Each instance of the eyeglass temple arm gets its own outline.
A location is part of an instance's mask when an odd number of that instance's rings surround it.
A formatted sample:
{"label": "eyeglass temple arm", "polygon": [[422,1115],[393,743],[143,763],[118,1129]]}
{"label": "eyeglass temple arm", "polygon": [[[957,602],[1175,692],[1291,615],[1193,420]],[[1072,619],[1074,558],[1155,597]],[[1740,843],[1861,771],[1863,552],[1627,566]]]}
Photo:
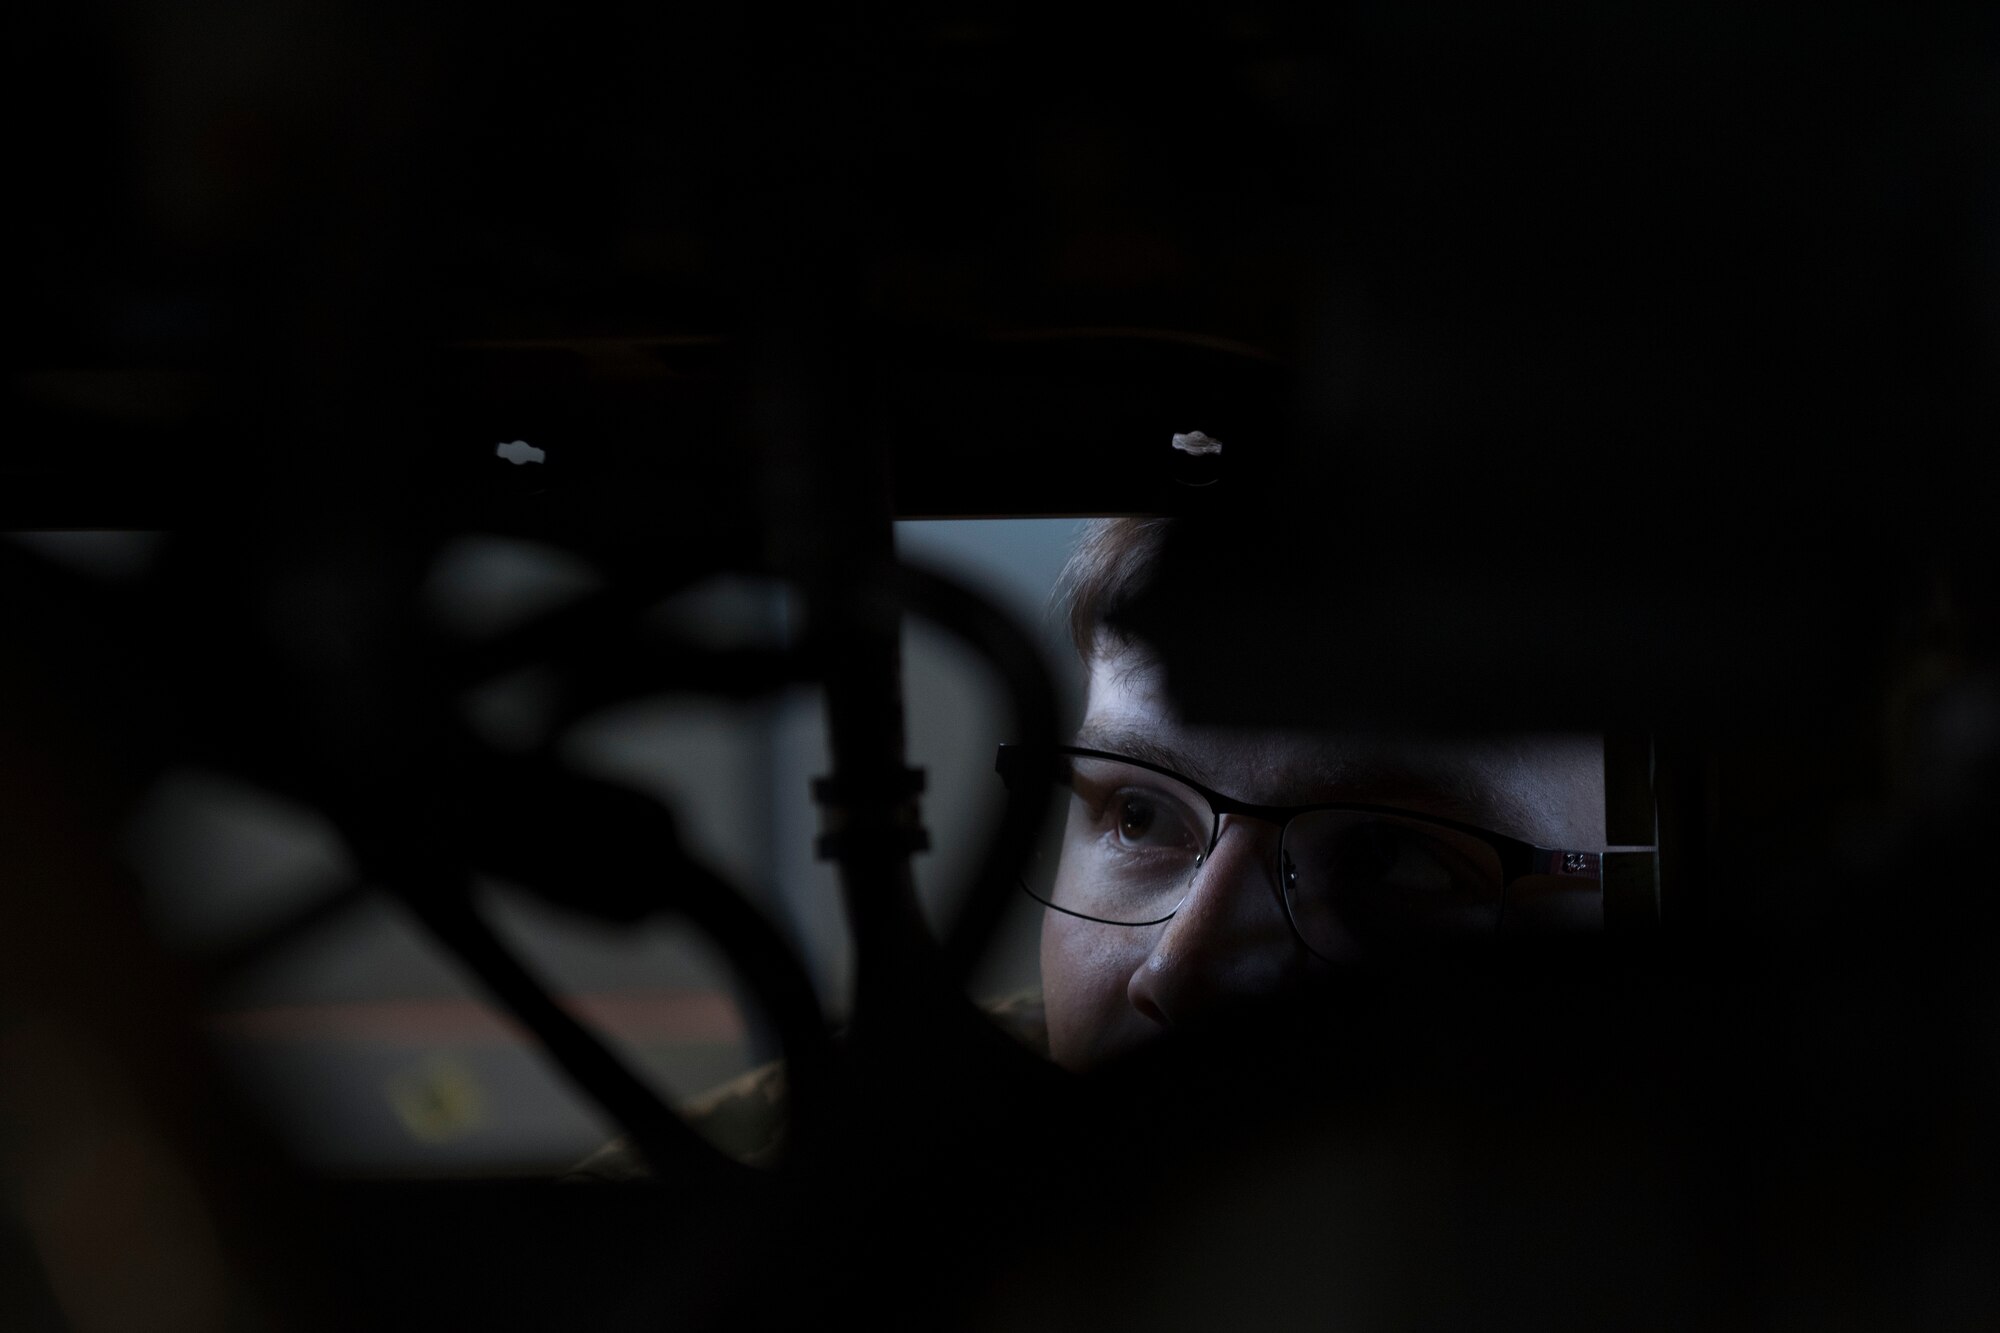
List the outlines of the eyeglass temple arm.
{"label": "eyeglass temple arm", "polygon": [[[1535,847],[1528,849],[1525,872],[1510,877],[1502,894],[1499,925],[1503,931],[1519,924],[1521,911],[1541,925],[1529,927],[1532,931],[1556,922],[1568,927],[1594,929],[1602,925],[1603,889],[1601,853]],[[1557,914],[1552,918],[1546,915],[1552,908]]]}
{"label": "eyeglass temple arm", "polygon": [[1532,851],[1527,874],[1593,880],[1601,886],[1602,868],[1601,854],[1597,853],[1536,847]]}

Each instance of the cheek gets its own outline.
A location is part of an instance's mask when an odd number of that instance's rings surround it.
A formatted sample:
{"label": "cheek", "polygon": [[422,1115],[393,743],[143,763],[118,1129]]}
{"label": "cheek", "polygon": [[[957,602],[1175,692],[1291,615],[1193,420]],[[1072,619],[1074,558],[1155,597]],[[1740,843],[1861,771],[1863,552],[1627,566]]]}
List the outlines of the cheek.
{"label": "cheek", "polygon": [[1117,1028],[1129,1023],[1131,1012],[1126,989],[1134,971],[1145,961],[1154,932],[1097,924],[1052,911],[1045,913],[1041,941],[1042,980],[1052,1054],[1058,1063],[1075,1066],[1085,1062]]}

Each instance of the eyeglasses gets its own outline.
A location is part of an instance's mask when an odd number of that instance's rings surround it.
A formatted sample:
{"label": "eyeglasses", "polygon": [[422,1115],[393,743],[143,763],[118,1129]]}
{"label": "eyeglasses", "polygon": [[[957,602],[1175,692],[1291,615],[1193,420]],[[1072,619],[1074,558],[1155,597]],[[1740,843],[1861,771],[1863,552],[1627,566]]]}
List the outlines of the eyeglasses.
{"label": "eyeglasses", "polygon": [[1025,888],[1031,897],[1058,912],[1107,925],[1157,925],[1175,916],[1217,843],[1224,814],[1279,826],[1279,881],[1290,924],[1307,949],[1325,961],[1350,961],[1376,952],[1450,937],[1498,933],[1504,924],[1531,916],[1579,924],[1601,916],[1600,858],[1597,853],[1545,848],[1467,824],[1385,806],[1349,803],[1269,806],[1236,800],[1157,765],[1119,754],[1083,748],[1001,745],[995,768],[1011,791],[1050,780],[1066,793],[1056,865]]}

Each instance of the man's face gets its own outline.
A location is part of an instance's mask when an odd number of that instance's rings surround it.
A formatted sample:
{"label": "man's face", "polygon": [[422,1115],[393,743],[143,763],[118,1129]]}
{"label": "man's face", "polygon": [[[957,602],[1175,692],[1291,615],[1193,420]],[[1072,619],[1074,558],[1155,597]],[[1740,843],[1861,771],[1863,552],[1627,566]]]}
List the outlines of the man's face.
{"label": "man's face", "polygon": [[[1344,801],[1389,806],[1474,825],[1544,847],[1594,851],[1604,844],[1602,751],[1599,737],[1500,737],[1474,742],[1307,735],[1187,726],[1170,715],[1157,668],[1131,651],[1094,661],[1078,745],[1153,761],[1238,800],[1275,806]],[[1225,814],[1216,843],[1172,919],[1153,926],[1108,925],[1055,911],[1045,912],[1040,955],[1052,1054],[1064,1067],[1085,1068],[1231,1003],[1279,992],[1324,965],[1307,952],[1289,923],[1278,884],[1278,827]],[[1079,872],[1066,860],[1057,877]]]}

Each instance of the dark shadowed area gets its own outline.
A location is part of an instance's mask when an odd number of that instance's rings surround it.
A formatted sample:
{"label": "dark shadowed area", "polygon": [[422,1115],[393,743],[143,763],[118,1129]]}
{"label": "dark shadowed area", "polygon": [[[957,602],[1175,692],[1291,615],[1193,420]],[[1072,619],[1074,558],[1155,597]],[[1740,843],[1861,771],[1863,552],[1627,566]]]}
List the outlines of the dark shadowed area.
{"label": "dark shadowed area", "polygon": [[[1985,1329],[2000,1312],[1993,816],[2000,794],[1993,363],[2000,340],[1999,45],[1990,15],[1854,4],[1337,5],[1178,4],[1116,22],[1053,4],[522,7],[203,2],[43,5],[8,18],[17,235],[4,309],[9,419],[0,453],[0,1325],[12,1330],[825,1328],[853,1321],[964,1329],[1315,1327]],[[1605,734],[1602,932],[1339,967],[1283,1002],[1232,1009],[1088,1075],[1060,1071],[998,1016],[1034,979],[1035,913],[1019,891],[1042,814],[993,780],[995,745],[1068,740],[1080,677],[1046,597],[1083,518],[1173,515],[1156,580],[1117,607],[1115,625],[1158,653],[1175,703],[1199,723],[1460,737],[1543,728]],[[701,1111],[715,1086],[783,1062],[781,1152],[750,1166]],[[565,1180],[567,1167],[613,1138],[641,1178]]]}

